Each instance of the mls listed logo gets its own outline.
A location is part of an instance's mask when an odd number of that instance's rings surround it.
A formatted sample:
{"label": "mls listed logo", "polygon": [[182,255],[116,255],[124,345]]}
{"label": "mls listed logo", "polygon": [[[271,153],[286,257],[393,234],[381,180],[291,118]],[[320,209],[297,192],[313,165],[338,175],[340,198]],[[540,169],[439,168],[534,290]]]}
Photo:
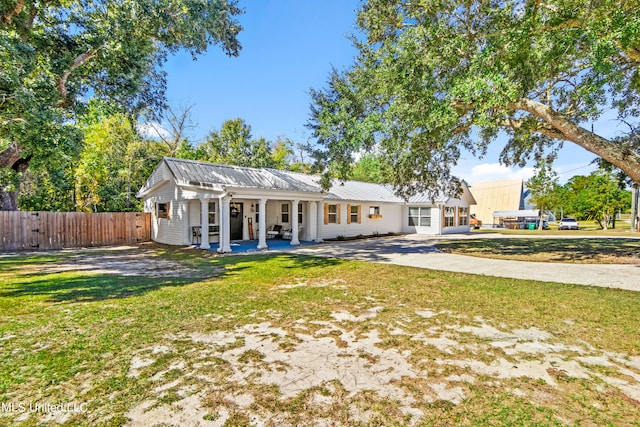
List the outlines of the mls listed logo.
{"label": "mls listed logo", "polygon": [[18,403],[14,402],[2,402],[0,405],[0,412],[13,413],[23,413],[27,412],[34,413],[58,413],[63,412],[86,413],[88,409],[88,404],[86,403],[67,402],[51,403],[47,403],[29,402],[28,404],[23,402]]}
{"label": "mls listed logo", "polygon": [[20,403],[16,404],[15,402],[11,402],[7,403],[3,402],[0,405],[0,412],[19,413],[23,413],[27,411],[28,407],[28,405],[24,403]]}

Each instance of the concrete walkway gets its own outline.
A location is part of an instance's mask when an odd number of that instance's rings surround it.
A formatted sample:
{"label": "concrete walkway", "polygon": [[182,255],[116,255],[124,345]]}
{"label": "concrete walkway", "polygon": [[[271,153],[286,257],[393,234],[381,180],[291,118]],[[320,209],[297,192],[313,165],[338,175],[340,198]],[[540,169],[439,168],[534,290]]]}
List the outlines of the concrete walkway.
{"label": "concrete walkway", "polygon": [[441,253],[433,246],[440,240],[479,238],[479,235],[448,235],[443,237],[408,235],[397,237],[372,239],[333,243],[326,243],[294,249],[295,253],[319,256],[335,257],[409,266],[438,270],[500,277],[595,286],[640,291],[640,265],[602,264],[577,264],[528,262],[491,259]]}

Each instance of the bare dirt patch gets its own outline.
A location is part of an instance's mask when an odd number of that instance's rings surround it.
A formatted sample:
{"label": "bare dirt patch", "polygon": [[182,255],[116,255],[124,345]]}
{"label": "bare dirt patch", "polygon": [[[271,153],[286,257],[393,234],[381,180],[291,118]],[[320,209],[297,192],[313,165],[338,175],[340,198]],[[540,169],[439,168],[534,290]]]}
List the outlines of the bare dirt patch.
{"label": "bare dirt patch", "polygon": [[[481,318],[468,319],[462,324],[449,314],[425,308],[416,311],[416,318],[390,324],[375,321],[385,307],[373,305],[357,314],[344,311],[331,313],[332,321],[297,319],[290,328],[275,326],[270,320],[212,333],[193,333],[167,337],[163,350],[181,348],[180,354],[189,354],[192,361],[185,366],[174,363],[164,372],[154,374],[156,397],[132,409],[127,415],[133,425],[147,425],[149,418],[166,423],[221,426],[241,420],[260,426],[275,422],[286,426],[307,422],[292,411],[299,405],[303,405],[305,414],[321,425],[323,417],[332,425],[346,425],[331,417],[331,412],[343,407],[353,423],[372,423],[376,414],[367,408],[384,403],[409,425],[423,421],[425,407],[443,402],[453,405],[460,405],[473,394],[473,388],[487,384],[507,390],[508,394],[533,401],[553,399],[553,393],[562,394],[571,382],[587,381],[617,390],[629,401],[640,402],[640,358],[599,351],[587,343],[569,344],[554,334],[534,327],[510,329],[490,324]],[[130,373],[145,375],[145,369],[161,352],[156,347],[147,349],[132,359]],[[413,346],[389,345],[387,337],[401,338]],[[163,380],[163,374],[170,371],[179,365],[182,375]],[[529,382],[539,384],[542,389],[527,390]],[[401,327],[409,325],[420,333],[407,332]],[[363,322],[369,325],[364,333],[359,329]],[[166,404],[168,394],[174,394],[174,400]]]}
{"label": "bare dirt patch", "polygon": [[156,248],[143,249],[123,247],[121,248],[111,248],[107,253],[100,250],[80,250],[74,255],[65,258],[64,262],[52,263],[41,266],[38,273],[46,274],[75,271],[88,272],[95,274],[110,274],[124,276],[155,277],[204,277],[211,272],[206,272],[202,269],[192,268],[179,261],[159,256]]}

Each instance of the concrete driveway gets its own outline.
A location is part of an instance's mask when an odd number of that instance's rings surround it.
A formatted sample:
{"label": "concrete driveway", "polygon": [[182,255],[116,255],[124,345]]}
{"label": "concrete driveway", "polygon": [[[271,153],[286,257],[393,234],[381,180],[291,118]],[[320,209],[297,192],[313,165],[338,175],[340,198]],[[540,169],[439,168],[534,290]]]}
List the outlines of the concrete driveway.
{"label": "concrete driveway", "polygon": [[483,235],[462,235],[430,236],[411,235],[341,242],[334,242],[296,248],[294,252],[302,254],[342,258],[401,265],[438,270],[502,277],[595,286],[640,291],[640,265],[600,264],[576,264],[529,262],[490,259],[442,253],[434,246],[438,241],[456,239],[477,239]]}

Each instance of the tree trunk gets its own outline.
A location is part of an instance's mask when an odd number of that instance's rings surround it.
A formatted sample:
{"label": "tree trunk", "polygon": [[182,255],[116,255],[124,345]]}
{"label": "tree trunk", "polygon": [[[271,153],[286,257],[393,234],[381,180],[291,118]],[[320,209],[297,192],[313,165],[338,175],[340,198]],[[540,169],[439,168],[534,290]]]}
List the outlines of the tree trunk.
{"label": "tree trunk", "polygon": [[610,217],[608,213],[606,212],[603,213],[602,226],[603,230],[608,230],[608,226],[610,221]]}
{"label": "tree trunk", "polygon": [[[25,172],[28,167],[29,159],[22,159],[20,156],[20,148],[16,143],[12,143],[4,151],[0,152],[0,168],[12,169],[16,172],[21,173]],[[4,186],[0,185],[0,211],[14,211],[18,210],[18,191],[6,191]]]}
{"label": "tree trunk", "polygon": [[544,206],[541,206],[540,210],[539,211],[539,224],[538,228],[539,230],[543,230],[543,218]]}
{"label": "tree trunk", "polygon": [[17,204],[17,191],[7,192],[0,188],[0,211],[18,211]]}
{"label": "tree trunk", "polygon": [[638,227],[640,222],[638,215],[638,203],[639,199],[640,189],[638,185],[633,185],[632,195],[631,218],[631,231],[638,231]]}

